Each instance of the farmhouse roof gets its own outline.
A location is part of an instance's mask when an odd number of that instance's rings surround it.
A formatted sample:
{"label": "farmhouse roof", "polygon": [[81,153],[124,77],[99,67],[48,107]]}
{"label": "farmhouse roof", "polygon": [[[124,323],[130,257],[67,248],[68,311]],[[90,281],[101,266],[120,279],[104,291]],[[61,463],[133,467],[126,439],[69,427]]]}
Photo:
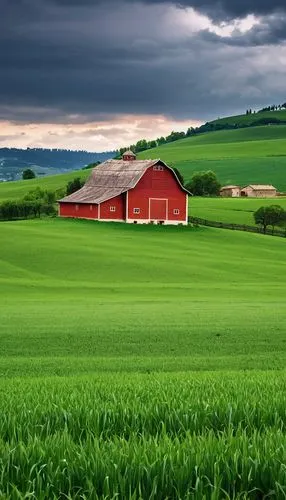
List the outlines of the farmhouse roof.
{"label": "farmhouse roof", "polygon": [[239,188],[240,190],[240,186],[236,185],[226,185],[228,186],[224,186],[220,189],[223,190],[231,189],[235,189]]}
{"label": "farmhouse roof", "polygon": [[276,188],[272,185],[249,185],[242,189],[248,188],[246,187],[253,189],[254,191],[259,190],[276,190]]}
{"label": "farmhouse roof", "polygon": [[59,200],[60,202],[83,203],[92,203],[99,204],[107,200],[115,197],[135,187],[148,168],[154,166],[159,162],[172,171],[182,189],[188,193],[188,192],[181,184],[174,171],[158,158],[154,160],[135,160],[131,162],[127,162],[123,160],[108,160],[93,169],[91,175],[83,187],[74,193]]}

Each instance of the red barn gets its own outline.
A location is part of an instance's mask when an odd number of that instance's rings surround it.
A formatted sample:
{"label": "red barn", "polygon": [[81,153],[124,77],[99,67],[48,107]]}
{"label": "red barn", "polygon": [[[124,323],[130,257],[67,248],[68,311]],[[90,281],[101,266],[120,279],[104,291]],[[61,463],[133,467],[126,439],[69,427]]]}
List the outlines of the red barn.
{"label": "red barn", "polygon": [[94,168],[90,177],[81,189],[59,201],[59,216],[66,217],[92,219],[104,221],[121,221],[132,223],[187,224],[188,220],[188,192],[181,184],[174,171],[161,160],[137,160],[133,152],[127,151],[120,160],[109,160]]}

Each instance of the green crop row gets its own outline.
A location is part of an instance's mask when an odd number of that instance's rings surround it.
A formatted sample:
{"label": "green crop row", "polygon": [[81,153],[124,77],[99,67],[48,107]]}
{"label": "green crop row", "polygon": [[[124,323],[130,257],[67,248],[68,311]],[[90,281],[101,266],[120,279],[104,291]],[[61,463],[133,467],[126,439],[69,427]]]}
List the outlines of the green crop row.
{"label": "green crop row", "polygon": [[266,498],[285,498],[286,486],[285,448],[286,444],[285,425],[286,421],[285,372],[217,374],[209,373],[204,374],[142,375],[106,375],[69,379],[65,378],[14,380],[0,384],[0,498],[28,498],[45,499],[64,498],[177,499]]}

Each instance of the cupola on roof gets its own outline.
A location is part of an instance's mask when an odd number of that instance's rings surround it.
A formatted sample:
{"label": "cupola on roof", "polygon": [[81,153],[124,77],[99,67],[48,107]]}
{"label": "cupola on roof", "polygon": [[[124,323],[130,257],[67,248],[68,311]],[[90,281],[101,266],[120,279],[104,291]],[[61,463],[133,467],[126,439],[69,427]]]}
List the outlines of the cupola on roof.
{"label": "cupola on roof", "polygon": [[128,150],[124,152],[122,156],[124,159],[125,155],[127,157],[132,157],[136,158],[136,154],[132,151],[130,150]]}

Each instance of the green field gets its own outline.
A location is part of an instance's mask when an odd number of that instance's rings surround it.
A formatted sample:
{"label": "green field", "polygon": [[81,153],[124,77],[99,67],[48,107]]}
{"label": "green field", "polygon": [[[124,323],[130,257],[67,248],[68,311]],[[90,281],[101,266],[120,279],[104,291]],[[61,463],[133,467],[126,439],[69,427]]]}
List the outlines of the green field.
{"label": "green field", "polygon": [[0,274],[1,306],[0,336],[1,342],[0,365],[0,437],[1,457],[0,498],[71,499],[227,499],[286,498],[285,451],[286,313],[284,300],[286,289],[284,271],[286,260],[284,239],[206,228],[122,225],[75,220],[49,219],[1,223]]}
{"label": "green field", "polygon": [[37,187],[54,192],[60,190],[65,189],[68,182],[72,180],[76,177],[80,177],[83,181],[90,175],[91,169],[86,169],[84,170],[75,171],[64,174],[61,174],[43,177],[39,177],[35,179],[22,181],[4,182],[0,183],[0,202],[13,199],[21,199],[28,192],[37,188]]}
{"label": "green field", "polygon": [[262,206],[267,206],[277,204],[281,206],[286,210],[286,197],[280,197],[269,199],[237,198],[214,198],[192,197],[189,201],[189,215],[213,221],[255,226],[253,214],[256,210]]}
{"label": "green field", "polygon": [[240,126],[252,124],[254,122],[261,119],[267,119],[272,118],[277,119],[282,121],[286,121],[286,110],[279,111],[273,111],[269,112],[269,111],[258,113],[231,116],[222,118],[218,118],[218,119],[211,122],[217,124],[235,124]]}
{"label": "green field", "polygon": [[227,130],[202,134],[197,136],[176,141],[139,154],[140,158],[160,158],[180,170],[186,180],[190,179],[193,173],[209,169],[214,170],[222,184],[238,184],[243,186],[251,183],[264,184],[272,184],[281,191],[286,191],[286,126],[280,125],[278,126],[268,126],[234,130]]}

